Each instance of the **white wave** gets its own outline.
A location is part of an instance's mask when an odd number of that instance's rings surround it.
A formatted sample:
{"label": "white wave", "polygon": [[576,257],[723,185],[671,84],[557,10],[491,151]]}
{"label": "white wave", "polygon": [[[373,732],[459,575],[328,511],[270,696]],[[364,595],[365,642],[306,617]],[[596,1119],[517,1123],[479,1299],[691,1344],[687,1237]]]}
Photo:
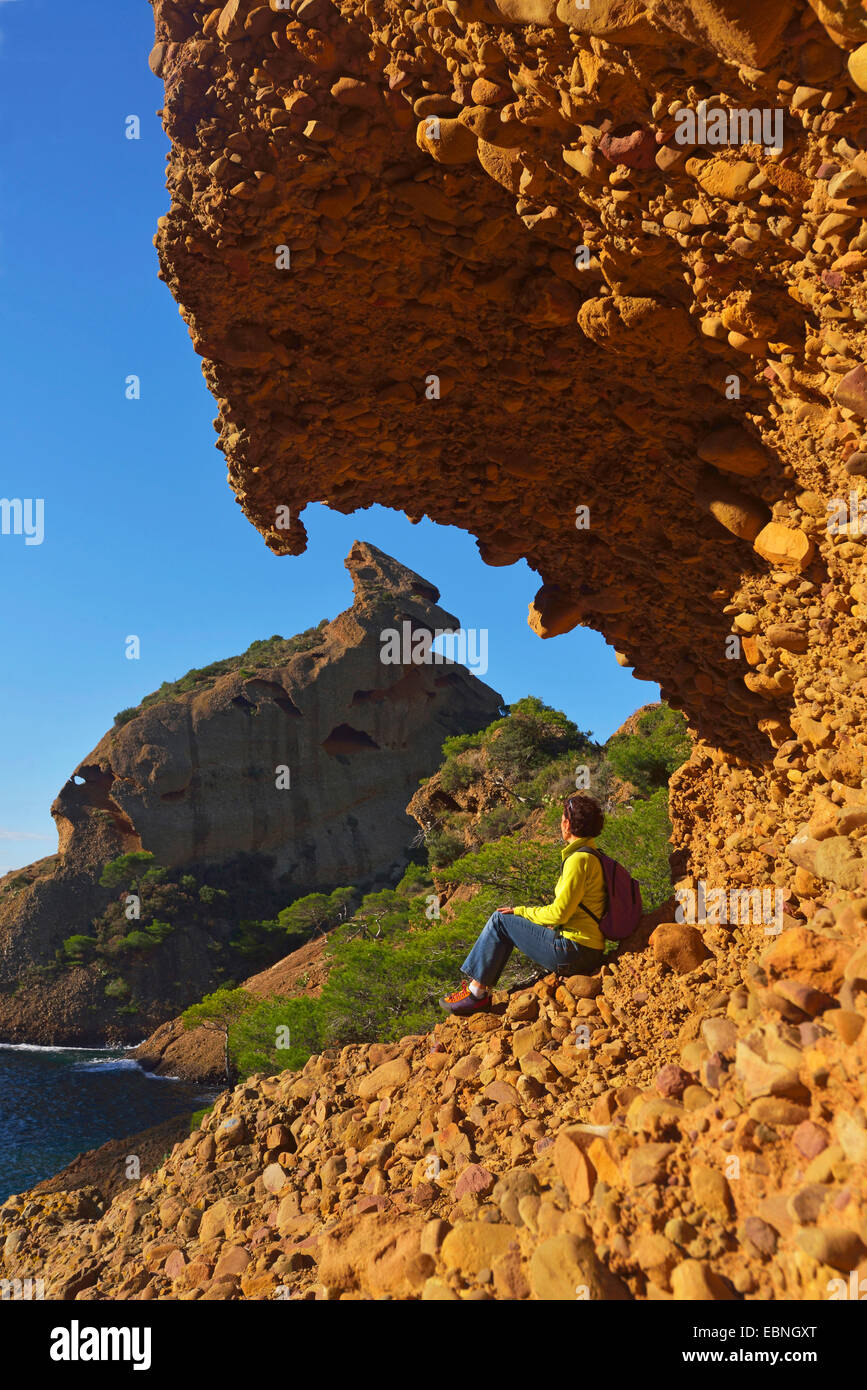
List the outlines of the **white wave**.
{"label": "white wave", "polygon": [[27,1044],[13,1044],[0,1042],[0,1050],[41,1052],[61,1054],[66,1053],[84,1053],[95,1055],[102,1053],[116,1055],[118,1050],[112,1048],[59,1046]]}
{"label": "white wave", "polygon": [[121,1071],[140,1071],[141,1069],[138,1063],[132,1060],[119,1057],[111,1057],[103,1059],[98,1058],[90,1061],[81,1062],[72,1067],[75,1072]]}

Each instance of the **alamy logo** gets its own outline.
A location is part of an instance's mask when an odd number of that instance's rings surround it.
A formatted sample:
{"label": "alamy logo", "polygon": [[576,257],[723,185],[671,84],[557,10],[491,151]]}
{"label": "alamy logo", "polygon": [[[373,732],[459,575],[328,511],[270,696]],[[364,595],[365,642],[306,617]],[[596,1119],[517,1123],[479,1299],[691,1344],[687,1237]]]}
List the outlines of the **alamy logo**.
{"label": "alamy logo", "polygon": [[25,535],[25,545],[41,545],[44,538],[44,499],[1,498],[0,503],[0,535]]}
{"label": "alamy logo", "polygon": [[697,146],[726,146],[750,144],[762,145],[770,149],[781,150],[783,146],[783,112],[781,108],[754,109],[709,107],[707,100],[700,102],[696,111],[683,107],[676,114],[676,129],[674,138],[678,144]]}
{"label": "alamy logo", "polygon": [[0,1279],[0,1300],[25,1301],[42,1301],[45,1297],[45,1291],[44,1278],[28,1278],[24,1279]]}
{"label": "alamy logo", "polygon": [[150,1327],[81,1327],[77,1320],[72,1320],[70,1327],[54,1327],[51,1332],[50,1358],[57,1362],[84,1361],[132,1361],[134,1370],[148,1370],[151,1365],[151,1341],[152,1333]]}
{"label": "alamy logo", "polygon": [[844,499],[835,498],[827,503],[828,519],[827,529],[830,534],[862,535],[867,533],[867,497],[860,497],[854,490],[849,493],[848,505]]}
{"label": "alamy logo", "polygon": [[[466,666],[481,676],[488,670],[488,630],[462,629],[453,630],[414,628],[409,620],[404,620],[401,630],[394,628],[385,629],[380,633],[381,646],[380,659],[383,664],[407,665],[457,663]],[[444,649],[433,650],[434,643],[441,641]]]}
{"label": "alamy logo", "polygon": [[859,1270],[851,1270],[848,1283],[842,1278],[830,1279],[826,1286],[830,1301],[850,1300],[855,1301],[867,1301],[867,1279],[859,1278]]}
{"label": "alamy logo", "polygon": [[694,889],[676,889],[675,894],[678,904],[674,917],[678,923],[747,925],[760,923],[765,925],[765,935],[779,935],[782,930],[783,906],[783,889],[707,889],[705,881],[699,880],[697,893]]}

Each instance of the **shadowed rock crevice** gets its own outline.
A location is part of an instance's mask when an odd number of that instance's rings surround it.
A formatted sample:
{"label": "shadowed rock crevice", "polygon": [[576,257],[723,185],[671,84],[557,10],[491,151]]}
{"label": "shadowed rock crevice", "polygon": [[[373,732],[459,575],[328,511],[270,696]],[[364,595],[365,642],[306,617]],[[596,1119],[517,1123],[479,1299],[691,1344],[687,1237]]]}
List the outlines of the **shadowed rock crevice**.
{"label": "shadowed rock crevice", "polygon": [[331,756],[344,755],[350,755],[367,750],[376,749],[380,746],[366,732],[354,728],[344,723],[336,727],[332,731],[322,744],[323,749]]}

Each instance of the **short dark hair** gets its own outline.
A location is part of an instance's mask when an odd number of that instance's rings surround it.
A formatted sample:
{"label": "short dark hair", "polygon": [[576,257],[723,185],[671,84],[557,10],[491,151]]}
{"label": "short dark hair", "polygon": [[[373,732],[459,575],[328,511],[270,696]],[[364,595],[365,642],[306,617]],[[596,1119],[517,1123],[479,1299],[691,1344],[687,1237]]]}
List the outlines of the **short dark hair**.
{"label": "short dark hair", "polygon": [[605,819],[604,814],[598,802],[590,796],[575,794],[565,799],[564,815],[568,822],[571,833],[579,837],[593,838],[601,832]]}

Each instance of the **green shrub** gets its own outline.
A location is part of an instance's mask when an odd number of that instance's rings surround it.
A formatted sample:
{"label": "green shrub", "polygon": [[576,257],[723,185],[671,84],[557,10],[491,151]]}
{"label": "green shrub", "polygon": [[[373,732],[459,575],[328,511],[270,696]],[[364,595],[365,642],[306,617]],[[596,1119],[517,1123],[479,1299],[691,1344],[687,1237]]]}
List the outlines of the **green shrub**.
{"label": "green shrub", "polygon": [[406,927],[412,913],[412,899],[392,889],[384,889],[365,895],[349,922],[336,930],[334,938],[337,943],[352,938],[361,928],[361,935],[368,935],[397,932]]}
{"label": "green shrub", "polygon": [[255,997],[242,988],[225,986],[206,996],[197,1004],[191,1006],[182,1013],[181,1018],[185,1030],[203,1026],[223,1034],[224,1040],[224,1052],[226,1075],[229,1080],[231,1068],[229,1045],[230,1029],[257,1002]]}
{"label": "green shrub", "polygon": [[301,935],[293,936],[286,934],[277,921],[249,920],[244,919],[233,933],[229,944],[231,949],[248,958],[257,959],[272,958],[277,951],[287,954],[306,942],[307,938]]}
{"label": "green shrub", "polygon": [[137,716],[140,712],[139,707],[127,707],[116,714],[114,718],[114,727],[119,728]]}
{"label": "green shrub", "polygon": [[690,756],[691,746],[684,717],[663,703],[643,713],[639,720],[636,733],[631,735],[621,735],[611,740],[607,747],[607,756],[618,777],[633,784],[642,794],[647,795],[667,785],[669,778]]}
{"label": "green shrub", "polygon": [[198,891],[199,900],[203,903],[210,905],[216,903],[223,903],[228,902],[230,895],[225,889],[217,888],[210,885],[202,885]]}
{"label": "green shrub", "polygon": [[122,888],[131,886],[137,881],[140,871],[155,865],[154,855],[150,852],[142,851],[135,851],[118,857],[104,866],[99,879],[100,885],[107,888]]}
{"label": "green shrub", "polygon": [[130,993],[130,986],[127,981],[121,977],[117,977],[109,982],[105,987],[104,991],[105,997],[118,999],[127,997]]}
{"label": "green shrub", "polygon": [[232,1062],[240,1077],[260,1072],[272,1074],[288,1069],[294,1070],[302,1067],[310,1055],[321,1050],[323,1043],[320,1021],[321,1009],[318,1000],[301,996],[293,998],[270,998],[253,1002],[252,1007],[245,1011],[230,1029],[229,1051]]}
{"label": "green shrub", "polygon": [[522,840],[516,835],[499,839],[457,859],[439,873],[443,881],[453,886],[470,885],[492,890],[499,900],[495,905],[529,905],[550,902],[561,867],[560,846],[550,843]]}
{"label": "green shrub", "polygon": [[439,868],[450,864],[464,852],[465,844],[462,836],[446,828],[441,828],[428,833],[426,840],[426,846],[432,866]]}
{"label": "green shrub", "polygon": [[278,913],[277,922],[290,936],[301,934],[306,937],[318,930],[325,930],[333,926],[346,915],[351,903],[358,898],[354,889],[347,887],[335,889],[331,894],[315,893],[299,898]]}
{"label": "green shrub", "polygon": [[182,1022],[185,1029],[203,1026],[211,1026],[224,1031],[235,1021],[255,1002],[254,997],[241,988],[232,988],[224,987],[206,996],[198,1003],[187,1008],[181,1015]]}
{"label": "green shrub", "polygon": [[427,864],[409,863],[401,879],[396,886],[396,893],[410,897],[432,889],[433,883]]}
{"label": "green shrub", "polygon": [[453,758],[446,761],[441,768],[440,779],[441,787],[445,792],[450,793],[465,789],[471,785],[477,776],[477,769],[470,764]]}
{"label": "green shrub", "polygon": [[538,697],[528,696],[511,706],[509,716],[489,727],[484,733],[490,766],[504,778],[516,783],[525,779],[546,763],[568,751],[585,751],[594,747],[589,734],[583,733],[565,714],[543,703]]}
{"label": "green shrub", "polygon": [[154,919],[153,921],[144,928],[145,933],[150,937],[154,939],[157,944],[161,943],[173,932],[174,928],[172,924]]}
{"label": "green shrub", "polygon": [[452,759],[469,750],[479,748],[484,744],[485,731],[479,733],[454,736],[445,739],[442,745],[442,753],[445,760]]}
{"label": "green shrub", "polygon": [[672,895],[672,885],[669,864],[671,825],[668,814],[668,791],[662,788],[646,801],[636,801],[633,809],[608,818],[597,843],[600,849],[623,864],[641,884],[644,909],[650,911],[664,902]]}
{"label": "green shrub", "polygon": [[480,840],[487,842],[498,839],[511,833],[524,819],[525,815],[520,806],[497,806],[480,817],[474,830]]}
{"label": "green shrub", "polygon": [[145,930],[134,930],[116,942],[115,948],[118,952],[139,951],[146,951],[155,949],[159,942]]}
{"label": "green shrub", "polygon": [[73,934],[64,940],[61,949],[65,961],[80,963],[97,947],[98,943],[95,937],[84,934]]}
{"label": "green shrub", "polygon": [[319,999],[322,1035],[327,1046],[379,1038],[386,1041],[429,1029],[441,1014],[436,999],[457,979],[459,965],[484,920],[474,913],[471,927],[465,920],[421,923],[393,932],[385,930],[379,938],[358,939],[336,944],[329,974]]}

